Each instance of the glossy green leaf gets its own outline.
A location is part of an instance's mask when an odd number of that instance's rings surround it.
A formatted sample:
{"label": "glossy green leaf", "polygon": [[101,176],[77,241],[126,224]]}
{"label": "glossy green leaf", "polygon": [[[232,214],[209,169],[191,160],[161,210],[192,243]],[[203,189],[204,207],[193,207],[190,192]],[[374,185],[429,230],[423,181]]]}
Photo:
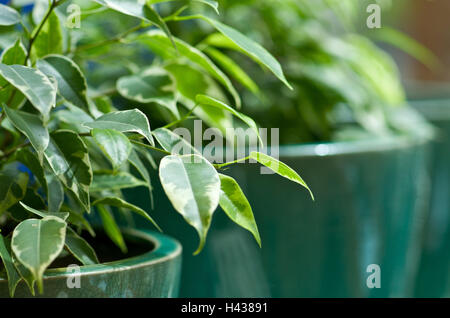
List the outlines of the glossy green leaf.
{"label": "glossy green leaf", "polygon": [[87,85],[86,80],[78,65],[74,63],[71,59],[61,55],[48,55],[44,59],[38,60],[36,64],[39,70],[49,77],[55,78],[58,84],[58,92],[62,97],[72,104],[85,110],[89,109],[86,93],[87,93]]}
{"label": "glossy green leaf", "polygon": [[251,152],[250,158],[255,160],[281,176],[286,178],[301,185],[306,188],[309,192],[314,201],[314,196],[312,192],[302,178],[291,168],[282,162],[266,154],[258,152]]}
{"label": "glossy green leaf", "polygon": [[148,47],[155,53],[167,60],[173,61],[181,56],[187,59],[191,62],[199,66],[207,72],[227,89],[233,97],[238,108],[242,104],[239,95],[227,75],[220,70],[206,55],[196,48],[181,40],[174,37],[177,49],[172,46],[168,38],[164,34],[157,30],[152,30],[139,36],[138,41],[145,44]]}
{"label": "glossy green leaf", "polygon": [[120,167],[127,161],[132,148],[131,142],[129,140],[124,134],[116,130],[110,129],[102,129],[94,128],[91,133],[95,141],[100,148],[112,163],[114,170],[118,169]]}
{"label": "glossy green leaf", "polygon": [[162,230],[160,228],[156,223],[145,211],[140,208],[117,197],[106,197],[95,201],[92,205],[107,205],[129,210],[143,217],[149,221],[160,231]]}
{"label": "glossy green leaf", "polygon": [[73,192],[84,208],[88,213],[90,210],[89,191],[89,187],[92,181],[92,172],[87,147],[81,138],[75,133],[71,131],[60,130],[52,133],[49,145],[45,152],[45,156],[54,173],[65,186]]}
{"label": "glossy green leaf", "polygon": [[196,17],[198,17],[203,20],[207,22],[215,28],[234,43],[248,55],[255,60],[265,66],[277,77],[289,88],[292,89],[291,85],[288,82],[284,74],[281,66],[277,60],[263,47],[246,36],[238,31],[216,20],[200,15]]}
{"label": "glossy green leaf", "polygon": [[84,265],[89,265],[98,264],[99,262],[98,258],[93,248],[89,244],[88,242],[81,237],[71,228],[67,227],[66,237],[65,241],[65,245],[69,252],[74,256]]}
{"label": "glossy green leaf", "polygon": [[56,89],[53,83],[41,71],[28,67],[20,65],[12,65],[0,64],[0,75],[12,85],[25,95],[31,103],[43,116],[45,122],[48,120],[50,109],[55,106],[56,96]]}
{"label": "glossy green leaf", "polygon": [[63,51],[63,38],[61,25],[58,16],[55,12],[52,12],[40,31],[34,42],[33,47],[33,52],[37,58],[40,58],[50,54],[61,54]]}
{"label": "glossy green leaf", "polygon": [[9,171],[0,172],[0,216],[9,208],[14,205],[22,199],[23,199],[25,195],[29,177],[27,173],[13,173]]}
{"label": "glossy green leaf", "polygon": [[45,171],[45,176],[47,184],[48,191],[47,192],[47,202],[49,211],[59,211],[64,200],[64,190],[62,185],[58,177],[49,171]]}
{"label": "glossy green leaf", "polygon": [[25,165],[33,174],[37,179],[46,193],[48,193],[47,185],[47,181],[45,177],[44,169],[39,160],[37,156],[32,152],[27,149],[23,148],[17,151],[15,155],[15,159]]}
{"label": "glossy green leaf", "polygon": [[258,138],[260,145],[263,146],[263,143],[259,133],[259,129],[253,119],[237,111],[231,107],[220,101],[211,97],[204,95],[198,95],[196,98],[196,102],[200,105],[213,107],[225,110],[225,111],[229,112],[240,119],[253,130],[253,131]]}
{"label": "glossy green leaf", "polygon": [[29,139],[31,144],[36,151],[41,161],[44,152],[47,148],[50,140],[49,134],[47,128],[45,128],[43,123],[39,116],[17,110],[14,110],[6,106],[4,109],[7,116],[11,123]]}
{"label": "glossy green leaf", "polygon": [[117,82],[117,90],[123,97],[141,103],[156,103],[167,108],[178,118],[179,116],[174,90],[175,86],[171,77],[167,71],[158,67],[150,67],[141,73],[129,76],[121,77]]}
{"label": "glossy green leaf", "polygon": [[91,128],[108,129],[114,129],[121,132],[132,132],[137,133],[145,137],[151,145],[154,145],[154,141],[151,133],[149,121],[148,120],[144,113],[137,109],[132,110],[120,111],[109,113],[99,117],[93,122],[84,123],[84,126]]}
{"label": "glossy green leaf", "polygon": [[9,292],[11,297],[13,297],[18,283],[20,282],[21,278],[20,274],[17,271],[14,265],[13,260],[11,254],[10,242],[6,239],[0,234],[0,258],[2,261],[6,270],[8,281]]}
{"label": "glossy green leaf", "polygon": [[101,205],[97,205],[97,208],[102,221],[103,227],[105,232],[108,236],[113,242],[115,244],[120,248],[123,253],[127,253],[127,248],[122,234],[110,210],[105,207]]}
{"label": "glossy green leaf", "polygon": [[8,6],[1,4],[0,5],[0,26],[8,26],[16,24],[20,22],[21,18],[19,13],[14,9]]}
{"label": "glossy green leaf", "polygon": [[203,248],[211,222],[213,214],[217,207],[219,202],[220,188],[220,180],[217,171],[207,160],[200,156],[196,155],[177,156],[173,155],[164,157],[161,161],[159,170],[160,180],[166,194],[177,212],[181,214],[189,224],[197,230],[200,240],[199,246],[197,250],[194,254],[198,254]]}
{"label": "glossy green leaf", "polygon": [[[19,37],[12,45],[4,49],[1,55],[0,60],[2,64],[11,65],[24,63],[26,56],[26,50],[21,41]],[[16,109],[23,103],[25,99],[24,95],[16,90],[14,86],[6,86],[8,82],[0,76],[0,87],[4,87],[0,91],[0,101],[7,103],[9,107]]]}
{"label": "glossy green leaf", "polygon": [[106,190],[118,190],[127,188],[131,188],[148,185],[143,181],[136,178],[130,174],[125,172],[120,172],[116,174],[94,174],[93,181],[90,188],[90,191],[95,192]]}
{"label": "glossy green leaf", "polygon": [[232,221],[251,232],[257,242],[261,247],[261,240],[252,209],[245,195],[236,181],[232,178],[225,175],[219,174],[221,185],[221,189],[219,203],[221,207]]}
{"label": "glossy green leaf", "polygon": [[151,184],[151,180],[150,175],[146,167],[140,158],[137,150],[136,149],[136,145],[133,150],[131,152],[128,159],[129,161],[136,169],[145,181],[149,192],[150,204],[150,205],[152,209],[154,208],[153,189]]}
{"label": "glossy green leaf", "polygon": [[159,128],[155,130],[154,129],[153,134],[163,149],[174,154],[183,155],[194,154],[201,155],[201,153],[187,141],[179,135],[166,128]]}
{"label": "glossy green leaf", "polygon": [[16,227],[13,233],[11,247],[14,254],[20,263],[32,273],[37,282],[38,288],[41,293],[43,292],[43,275],[48,266],[55,260],[62,250],[64,245],[67,224],[59,218],[51,216],[40,219],[29,219],[22,222]]}
{"label": "glossy green leaf", "polygon": [[53,216],[61,219],[62,221],[66,221],[69,216],[69,213],[67,212],[54,212],[40,211],[28,206],[22,202],[19,202],[22,207],[26,210],[34,214],[43,218],[49,216]]}

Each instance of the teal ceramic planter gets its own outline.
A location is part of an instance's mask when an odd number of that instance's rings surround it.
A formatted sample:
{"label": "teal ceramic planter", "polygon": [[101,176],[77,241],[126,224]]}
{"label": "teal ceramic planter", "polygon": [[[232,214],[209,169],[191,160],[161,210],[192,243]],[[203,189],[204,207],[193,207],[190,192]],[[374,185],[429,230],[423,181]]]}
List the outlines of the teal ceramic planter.
{"label": "teal ceramic planter", "polygon": [[420,270],[417,278],[416,293],[416,297],[450,297],[450,99],[426,99],[412,102],[412,105],[418,110],[438,128],[438,136],[433,144],[433,155],[431,168],[432,182],[431,198],[429,208],[430,213],[426,223],[426,229],[423,239],[423,249],[420,266]]}
{"label": "teal ceramic planter", "polygon": [[[149,250],[146,253],[127,259],[97,265],[81,266],[79,274],[80,280],[80,288],[69,288],[67,282],[69,277],[66,268],[47,270],[44,277],[44,294],[35,297],[59,298],[63,297],[78,298],[109,298],[150,297],[178,297],[181,266],[181,256],[182,252],[181,245],[170,237],[149,231],[143,230],[125,230],[127,241],[139,244],[140,248]],[[32,297],[26,285],[21,281],[17,288],[15,297]],[[0,297],[9,297],[7,281],[0,279]]]}
{"label": "teal ceramic planter", "polygon": [[[183,268],[181,295],[188,297],[401,297],[412,296],[415,276],[420,252],[420,238],[425,217],[423,208],[427,200],[426,181],[427,142],[402,138],[377,141],[319,144],[280,147],[280,159],[300,173],[306,180],[316,196],[316,201],[312,202],[307,192],[300,186],[276,175],[261,175],[259,164],[239,164],[227,171],[237,179],[252,205],[262,239],[262,249],[259,248],[249,233],[230,222],[222,211],[216,211],[205,248],[199,256],[191,256],[198,243],[196,234],[170,206],[155,178],[156,210],[153,215],[166,232],[180,239],[184,245]],[[379,265],[381,270],[381,289],[370,289],[365,283],[370,274],[365,271],[372,264]],[[133,202],[144,199],[146,194],[133,190],[127,194]]]}

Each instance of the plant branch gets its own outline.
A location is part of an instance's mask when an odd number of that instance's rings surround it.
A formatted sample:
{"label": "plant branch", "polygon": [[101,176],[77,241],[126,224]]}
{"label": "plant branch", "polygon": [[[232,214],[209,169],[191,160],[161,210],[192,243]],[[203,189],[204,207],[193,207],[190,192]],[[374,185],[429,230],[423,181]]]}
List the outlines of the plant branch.
{"label": "plant branch", "polygon": [[165,150],[155,147],[142,143],[138,141],[134,140],[131,139],[130,141],[134,144],[147,148],[153,150],[163,153],[167,155],[171,155],[173,154]]}
{"label": "plant branch", "polygon": [[3,160],[8,158],[18,150],[29,146],[31,145],[29,141],[27,141],[23,143],[3,153],[4,154],[0,156],[0,160]]}

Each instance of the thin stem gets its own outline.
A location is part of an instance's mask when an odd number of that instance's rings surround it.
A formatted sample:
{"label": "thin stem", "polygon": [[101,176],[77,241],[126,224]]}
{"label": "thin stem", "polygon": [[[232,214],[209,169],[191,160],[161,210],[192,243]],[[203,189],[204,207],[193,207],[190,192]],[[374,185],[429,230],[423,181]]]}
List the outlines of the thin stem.
{"label": "thin stem", "polygon": [[192,117],[190,117],[190,116],[198,105],[197,103],[189,112],[179,119],[175,121],[164,126],[163,128],[167,128],[166,129],[182,122]]}
{"label": "thin stem", "polygon": [[250,156],[243,158],[235,160],[235,161],[225,163],[221,164],[213,164],[214,167],[218,169],[220,169],[227,166],[241,162],[245,161],[251,158]]}
{"label": "thin stem", "polygon": [[33,44],[41,31],[46,22],[55,8],[59,5],[66,0],[61,0],[58,2],[55,0],[53,0],[51,4],[48,9],[46,14],[40,23],[37,28],[32,34],[30,39],[26,57],[24,63],[25,64],[26,64],[30,57]]}
{"label": "thin stem", "polygon": [[29,141],[27,141],[23,143],[5,152],[4,152],[2,156],[0,156],[0,160],[3,160],[8,158],[18,150],[29,146],[31,145]]}
{"label": "thin stem", "polygon": [[201,19],[202,17],[201,15],[197,15],[181,16],[182,17],[178,16],[172,15],[174,16],[170,16],[164,19],[165,22],[174,21],[183,21],[197,19]]}
{"label": "thin stem", "polygon": [[153,24],[149,23],[151,24],[141,24],[134,27],[110,39],[95,43],[92,43],[80,46],[71,51],[69,52],[73,54],[83,51],[95,48],[120,42],[129,35],[133,33],[151,26]]}

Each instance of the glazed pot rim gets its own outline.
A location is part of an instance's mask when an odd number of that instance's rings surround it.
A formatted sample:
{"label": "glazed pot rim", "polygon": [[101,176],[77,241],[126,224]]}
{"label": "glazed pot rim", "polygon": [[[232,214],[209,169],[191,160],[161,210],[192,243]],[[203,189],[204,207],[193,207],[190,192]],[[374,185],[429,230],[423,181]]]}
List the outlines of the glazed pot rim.
{"label": "glazed pot rim", "polygon": [[[180,256],[182,252],[182,245],[175,239],[163,234],[144,229],[137,229],[127,228],[122,230],[125,235],[144,240],[154,245],[154,248],[143,254],[127,258],[121,260],[90,265],[80,265],[79,267],[80,271],[75,274],[67,272],[67,268],[52,268],[45,271],[44,280],[55,278],[68,277],[74,275],[82,277],[84,276],[104,274],[143,267],[166,262]],[[0,282],[5,281],[6,280],[0,278]]]}
{"label": "glazed pot rim", "polygon": [[[401,149],[409,148],[425,144],[434,139],[431,136],[427,137],[424,136],[415,138],[411,136],[402,135],[404,136],[398,136],[380,137],[372,139],[363,139],[348,141],[337,141],[309,143],[282,145],[279,146],[279,157],[282,158],[309,157],[331,157],[351,155],[366,153],[374,153],[390,151]],[[273,154],[270,147],[267,147],[267,154]]]}

